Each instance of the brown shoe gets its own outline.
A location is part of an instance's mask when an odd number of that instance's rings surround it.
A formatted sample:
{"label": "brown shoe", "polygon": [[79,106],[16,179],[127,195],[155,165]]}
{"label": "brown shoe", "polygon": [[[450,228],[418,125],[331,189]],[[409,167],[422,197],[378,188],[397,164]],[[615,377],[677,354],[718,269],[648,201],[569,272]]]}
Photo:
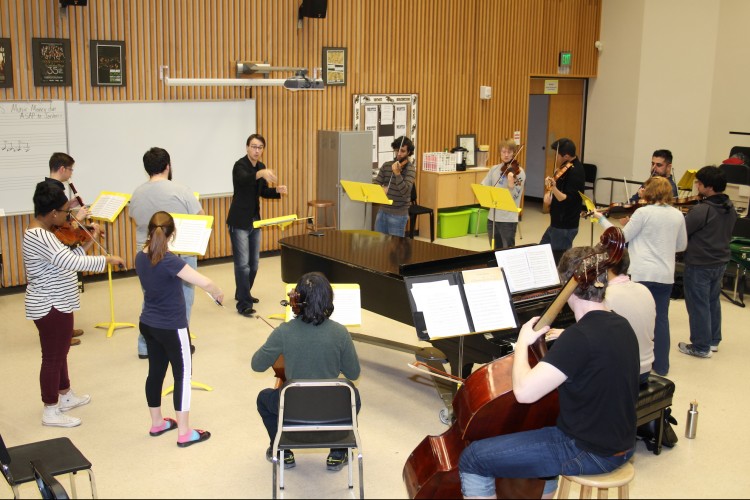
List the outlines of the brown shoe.
{"label": "brown shoe", "polygon": [[71,346],[75,346],[81,344],[81,340],[77,338],[71,338],[71,342],[70,344]]}
{"label": "brown shoe", "polygon": [[74,328],[72,337],[78,337],[84,334],[84,331],[81,329],[75,329]]}

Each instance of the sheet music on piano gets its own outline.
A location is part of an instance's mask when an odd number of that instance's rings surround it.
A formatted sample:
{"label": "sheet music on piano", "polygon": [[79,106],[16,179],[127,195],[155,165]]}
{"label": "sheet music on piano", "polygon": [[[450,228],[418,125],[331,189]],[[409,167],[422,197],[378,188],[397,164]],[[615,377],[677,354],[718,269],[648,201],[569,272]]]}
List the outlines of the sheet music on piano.
{"label": "sheet music on piano", "polygon": [[495,252],[496,259],[499,267],[503,268],[511,293],[516,294],[560,285],[560,278],[555,263],[550,244],[542,244],[502,249]]}

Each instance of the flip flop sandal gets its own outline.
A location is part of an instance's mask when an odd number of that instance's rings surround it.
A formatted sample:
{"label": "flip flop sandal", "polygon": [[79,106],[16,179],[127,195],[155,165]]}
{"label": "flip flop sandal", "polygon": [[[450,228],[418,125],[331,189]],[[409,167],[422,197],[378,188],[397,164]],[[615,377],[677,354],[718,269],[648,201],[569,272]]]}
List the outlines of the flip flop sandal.
{"label": "flip flop sandal", "polygon": [[192,445],[198,443],[208,440],[211,436],[210,432],[204,430],[194,429],[199,435],[198,439],[194,439],[186,442],[177,442],[177,447],[187,447]]}
{"label": "flip flop sandal", "polygon": [[150,431],[149,434],[154,437],[159,436],[164,433],[177,428],[177,423],[175,419],[169,418],[163,418],[164,422],[167,424],[164,429],[157,431]]}

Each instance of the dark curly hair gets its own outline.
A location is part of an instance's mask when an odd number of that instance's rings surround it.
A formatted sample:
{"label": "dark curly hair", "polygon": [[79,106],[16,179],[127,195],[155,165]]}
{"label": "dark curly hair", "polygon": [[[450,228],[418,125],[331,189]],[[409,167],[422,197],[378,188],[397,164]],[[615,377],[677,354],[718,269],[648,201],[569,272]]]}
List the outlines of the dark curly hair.
{"label": "dark curly hair", "polygon": [[300,313],[298,316],[303,321],[315,325],[319,325],[332,314],[334,309],[333,300],[333,290],[328,280],[322,273],[316,272],[311,272],[302,276],[298,282],[295,289],[299,295],[298,304],[300,307]]}

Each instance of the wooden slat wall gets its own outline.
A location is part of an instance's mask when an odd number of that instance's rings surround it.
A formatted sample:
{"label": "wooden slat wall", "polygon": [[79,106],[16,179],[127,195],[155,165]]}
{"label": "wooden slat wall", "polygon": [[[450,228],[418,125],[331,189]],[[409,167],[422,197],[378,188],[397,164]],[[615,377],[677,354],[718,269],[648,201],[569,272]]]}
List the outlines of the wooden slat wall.
{"label": "wooden slat wall", "polygon": [[[301,0],[91,0],[87,7],[60,8],[58,0],[0,0],[0,37],[11,37],[14,66],[13,89],[0,89],[0,100],[144,101],[256,98],[258,130],[269,141],[264,160],[291,192],[280,201],[263,201],[262,214],[269,217],[290,213],[305,214],[306,201],[315,197],[316,135],[318,129],[351,129],[351,94],[368,93],[417,93],[420,99],[418,152],[441,150],[454,145],[456,134],[475,133],[479,142],[493,145],[489,161],[497,160],[496,144],[517,129],[526,135],[530,76],[556,75],[558,52],[568,50],[574,55],[569,77],[596,76],[598,54],[593,44],[599,37],[601,0],[433,0],[425,3],[402,0],[329,0],[326,19],[304,19],[302,29],[297,29],[297,10]],[[290,92],[280,88],[165,87],[159,79],[160,65],[169,66],[170,77],[233,78],[235,60],[261,60],[280,66],[320,67],[323,46],[346,47],[348,51],[347,86],[329,87],[321,92]],[[72,87],[33,87],[31,37],[70,38],[72,56]],[[126,88],[91,87],[90,83],[89,41],[93,39],[126,41]],[[18,264],[18,229],[24,226],[24,216],[5,218],[0,226],[4,265],[2,286],[24,284],[23,273],[9,268]],[[231,254],[223,224],[228,200],[204,200],[207,212],[216,216],[215,233],[207,258]],[[113,253],[129,254],[133,244],[125,226],[112,229]],[[262,251],[278,249],[278,230],[264,232]],[[493,87],[493,99],[484,102],[478,98],[480,84]],[[285,77],[289,73],[277,73],[270,77]],[[127,218],[118,223],[128,226]]]}

